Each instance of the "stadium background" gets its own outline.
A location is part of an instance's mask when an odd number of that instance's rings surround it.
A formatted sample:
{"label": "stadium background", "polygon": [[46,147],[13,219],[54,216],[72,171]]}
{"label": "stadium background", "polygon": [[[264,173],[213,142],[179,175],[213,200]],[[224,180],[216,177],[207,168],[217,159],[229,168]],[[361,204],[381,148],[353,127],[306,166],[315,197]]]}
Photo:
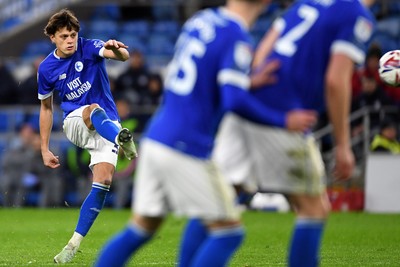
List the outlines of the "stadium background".
{"label": "stadium background", "polygon": [[[17,86],[36,73],[31,66],[36,59],[49,53],[54,47],[43,33],[43,29],[49,17],[54,11],[66,7],[71,9],[81,21],[81,29],[80,36],[105,40],[113,38],[123,41],[132,49],[137,49],[143,54],[148,71],[163,76],[166,65],[172,56],[174,43],[186,18],[199,9],[220,4],[225,1],[199,0],[157,0],[147,1],[143,0],[95,1],[69,0],[0,0],[0,66],[10,72]],[[364,210],[366,156],[369,154],[369,142],[376,129],[369,128],[353,137],[354,148],[357,152],[357,169],[352,180],[346,183],[336,184],[329,180],[330,197],[335,210]],[[39,104],[19,104],[14,92],[10,92],[14,97],[7,98],[3,91],[0,98],[0,161],[4,161],[13,142],[24,123],[29,123],[38,129]],[[378,26],[373,38],[374,45],[378,45],[383,53],[390,50],[400,48],[400,2],[395,0],[378,0],[372,9],[378,21]],[[259,41],[271,23],[292,1],[275,1],[262,15],[251,30],[255,45]],[[63,183],[62,200],[58,205],[79,206],[76,177],[63,171],[60,175]],[[61,158],[65,158],[66,151],[71,146],[62,133],[62,114],[56,105],[51,147],[55,150],[59,151]],[[332,165],[332,149],[329,145],[330,135],[330,127],[322,123],[314,130],[320,142],[328,170]],[[37,206],[41,190],[41,182],[29,175],[23,182],[27,188],[24,206]],[[131,106],[132,116],[144,124],[155,109],[157,105]],[[128,67],[128,63],[116,63],[109,60],[107,67],[111,79],[117,79]],[[368,107],[351,114],[354,120],[367,118],[369,114],[377,111]],[[387,108],[380,108],[378,112],[397,112],[399,101],[395,105]],[[2,190],[0,194],[0,206],[6,192]],[[113,198],[112,193],[106,205],[112,206]],[[141,130],[135,132],[137,141],[140,137]],[[0,83],[1,90],[5,91],[4,83]],[[0,167],[0,183],[2,178],[2,171]]]}

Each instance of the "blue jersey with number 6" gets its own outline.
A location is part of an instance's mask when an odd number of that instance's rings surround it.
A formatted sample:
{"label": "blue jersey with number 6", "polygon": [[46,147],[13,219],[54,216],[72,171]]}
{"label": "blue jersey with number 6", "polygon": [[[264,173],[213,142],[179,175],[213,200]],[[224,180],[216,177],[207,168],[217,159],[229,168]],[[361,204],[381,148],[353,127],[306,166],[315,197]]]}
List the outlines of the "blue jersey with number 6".
{"label": "blue jersey with number 6", "polygon": [[281,68],[277,73],[279,82],[272,86],[267,86],[265,89],[254,91],[254,95],[262,99],[263,103],[284,113],[292,109],[312,109],[322,112],[325,106],[324,89],[325,72],[331,55],[335,53],[341,53],[347,56],[355,62],[359,64],[363,63],[374,25],[374,20],[371,14],[359,0],[303,0],[297,2],[280,18],[275,21],[273,26],[280,34],[272,53],[266,60],[277,59],[281,61]]}
{"label": "blue jersey with number 6", "polygon": [[233,111],[255,122],[284,124],[284,117],[276,116],[248,92],[250,84],[249,74],[252,57],[252,48],[250,44],[250,36],[243,22],[224,8],[208,9],[199,12],[185,23],[176,44],[174,57],[168,67],[164,85],[163,102],[148,126],[145,136],[185,153],[201,158],[209,158],[214,145],[214,140],[221,118],[226,110]]}

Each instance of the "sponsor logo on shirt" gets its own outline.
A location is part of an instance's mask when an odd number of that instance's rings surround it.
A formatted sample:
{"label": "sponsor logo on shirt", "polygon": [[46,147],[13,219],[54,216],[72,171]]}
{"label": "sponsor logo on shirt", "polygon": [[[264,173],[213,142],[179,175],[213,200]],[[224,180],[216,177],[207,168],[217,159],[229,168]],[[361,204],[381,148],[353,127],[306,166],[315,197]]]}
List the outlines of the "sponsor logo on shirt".
{"label": "sponsor logo on shirt", "polygon": [[79,98],[83,95],[88,91],[90,90],[92,85],[91,84],[89,81],[83,82],[81,81],[79,77],[77,78],[76,78],[72,81],[68,83],[67,84],[67,85],[71,92],[65,95],[67,99],[71,101],[75,99]]}

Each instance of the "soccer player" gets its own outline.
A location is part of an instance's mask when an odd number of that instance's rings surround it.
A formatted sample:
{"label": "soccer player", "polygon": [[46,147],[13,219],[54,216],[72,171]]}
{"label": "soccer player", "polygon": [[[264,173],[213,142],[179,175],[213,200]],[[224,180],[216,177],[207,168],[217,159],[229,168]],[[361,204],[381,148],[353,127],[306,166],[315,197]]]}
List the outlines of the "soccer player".
{"label": "soccer player", "polygon": [[61,98],[61,107],[64,113],[63,129],[68,139],[77,146],[88,150],[91,156],[90,167],[93,173],[93,181],[92,188],[82,205],[77,225],[72,237],[59,254],[54,257],[55,263],[66,263],[72,260],[78,249],[83,238],[88,232],[102,208],[111,183],[117,160],[119,147],[121,146],[127,158],[132,159],[137,155],[131,132],[127,129],[121,129],[117,110],[112,97],[108,78],[105,66],[105,59],[113,59],[123,61],[129,59],[129,54],[124,44],[115,40],[106,41],[85,39],[78,36],[80,25],[78,20],[71,11],[64,9],[51,16],[44,30],[45,33],[55,45],[56,49],[43,60],[38,69],[38,96],[41,101],[40,118],[41,151],[44,164],[52,169],[60,166],[59,157],[50,152],[49,145],[53,119],[53,95],[56,90]]}
{"label": "soccer player", "polygon": [[[168,68],[165,83],[163,102],[151,121],[141,143],[140,156],[136,173],[134,192],[133,215],[126,228],[110,240],[103,249],[96,262],[95,266],[123,266],[138,249],[151,239],[169,211],[194,219],[183,236],[180,251],[179,266],[226,266],[234,253],[240,245],[244,235],[239,216],[234,204],[235,195],[233,189],[220,174],[210,157],[214,144],[214,140],[221,118],[227,110],[235,112],[244,117],[260,123],[275,123],[285,128],[287,120],[286,115],[276,114],[248,93],[251,83],[249,75],[252,58],[252,51],[248,30],[250,26],[267,4],[268,0],[228,0],[226,6],[213,9],[206,9],[199,12],[186,22],[177,41],[175,54]],[[305,125],[315,117],[306,115]],[[259,84],[260,80],[253,78],[254,85]],[[303,116],[301,111],[299,117]]]}
{"label": "soccer player", "polygon": [[[345,180],[351,176],[354,165],[354,157],[351,149],[349,127],[349,117],[351,90],[351,79],[355,63],[359,64],[363,63],[374,25],[374,18],[365,6],[374,2],[364,3],[358,0],[302,0],[296,2],[279,18],[275,21],[272,28],[262,41],[255,55],[254,62],[256,69],[271,60],[279,60],[282,66],[277,72],[277,83],[252,91],[252,94],[265,104],[283,114],[295,109],[310,109],[320,112],[327,110],[333,129],[333,134],[336,146],[334,176],[339,180]],[[221,145],[218,149],[224,149],[223,153],[216,154],[235,155],[242,169],[233,174],[236,158],[220,156],[217,160],[223,170],[230,166],[228,175],[238,175],[229,179],[233,181],[246,182],[251,185],[257,185],[259,192],[280,192],[287,195],[297,215],[288,253],[288,266],[304,266],[311,267],[319,265],[319,254],[324,226],[331,207],[325,189],[325,173],[320,153],[310,131],[300,132],[290,132],[275,123],[262,125],[246,121],[237,116],[232,116],[229,129],[221,130],[219,138],[224,141],[225,135],[238,143],[233,146]],[[247,177],[254,177],[256,181],[248,182]],[[242,127],[241,131],[235,131],[235,125]],[[245,133],[240,136],[234,136],[240,133]],[[252,161],[243,162],[246,158]]]}

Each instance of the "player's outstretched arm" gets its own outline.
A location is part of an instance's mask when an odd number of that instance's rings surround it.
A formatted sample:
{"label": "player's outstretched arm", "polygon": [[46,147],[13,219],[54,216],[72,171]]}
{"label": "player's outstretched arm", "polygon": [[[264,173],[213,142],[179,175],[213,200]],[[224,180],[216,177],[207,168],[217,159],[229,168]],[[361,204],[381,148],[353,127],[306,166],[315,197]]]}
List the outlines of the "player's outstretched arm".
{"label": "player's outstretched arm", "polygon": [[39,123],[40,123],[41,150],[43,161],[45,166],[52,168],[56,168],[60,166],[58,156],[54,156],[52,152],[49,149],[49,143],[51,132],[53,121],[53,96],[48,97],[48,98],[41,100],[40,115]]}
{"label": "player's outstretched arm", "polygon": [[113,59],[121,61],[126,61],[129,57],[129,53],[127,49],[128,47],[123,43],[119,41],[112,39],[110,39],[104,43],[104,49],[105,47],[104,53],[104,57],[106,58]]}

